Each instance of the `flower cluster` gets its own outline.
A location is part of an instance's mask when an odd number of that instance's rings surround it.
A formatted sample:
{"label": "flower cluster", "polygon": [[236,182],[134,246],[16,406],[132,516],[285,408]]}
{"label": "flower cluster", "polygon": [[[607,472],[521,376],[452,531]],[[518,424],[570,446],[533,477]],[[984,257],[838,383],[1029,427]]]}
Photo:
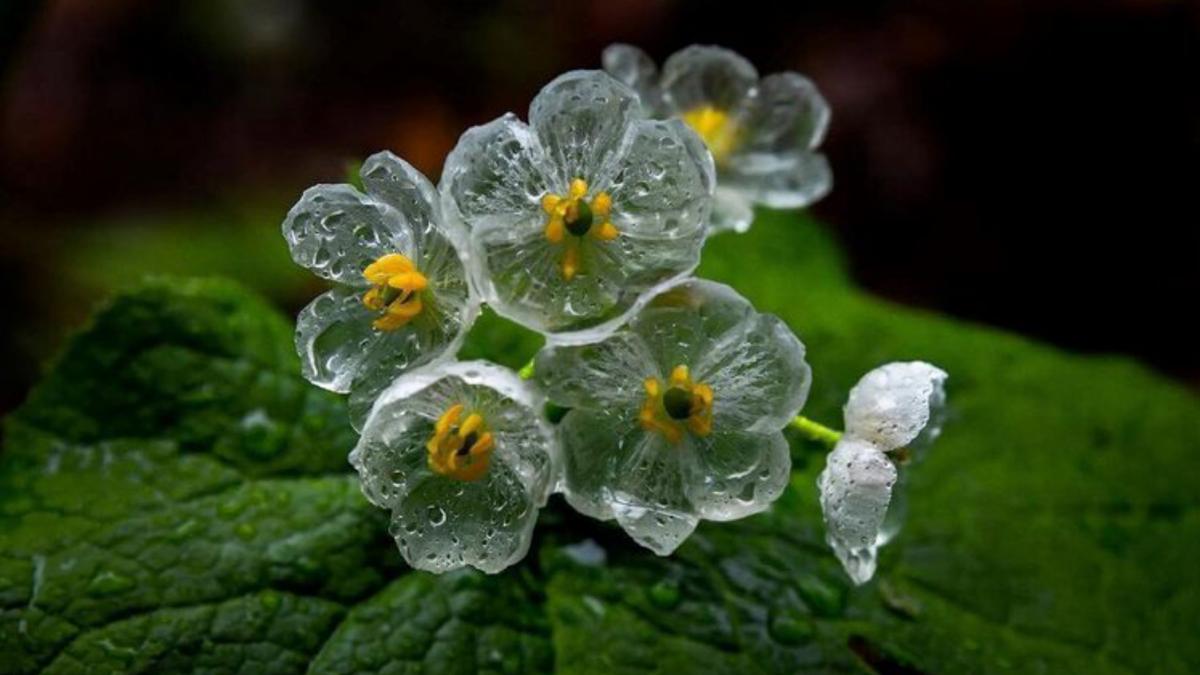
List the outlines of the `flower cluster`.
{"label": "flower cluster", "polygon": [[[720,48],[691,47],[668,59],[660,78],[647,57],[630,47],[614,46],[604,54],[605,71],[571,71],[550,82],[531,102],[526,123],[510,114],[466,131],[447,158],[438,187],[390,152],[371,156],[361,168],[362,191],[349,185],[318,185],[306,191],[282,224],[294,261],[334,284],[297,317],[296,344],[307,380],[348,396],[350,419],[361,436],[350,457],[368,501],[391,512],[391,532],[409,565],[436,573],[469,566],[494,574],[525,556],[539,510],[556,490],[581,514],[616,522],[638,543],[660,555],[671,554],[703,520],[732,521],[767,509],[788,484],[792,460],[782,430],[796,419],[812,380],[803,344],[780,319],[760,313],[730,287],[691,277],[708,234],[723,229],[744,230],[751,220],[750,205],[805,206],[829,190],[829,170],[816,148],[827,124],[828,110],[809,80],[791,73],[762,78],[743,58]],[[457,351],[484,302],[504,317],[546,335],[546,345],[521,375],[490,363],[456,361]],[[830,542],[843,560],[865,549],[839,516],[874,498],[843,487],[834,463],[852,439],[874,442],[880,457],[899,448],[864,432],[857,417],[821,481],[823,501],[828,490]],[[553,425],[546,416],[548,402],[568,411]]]}

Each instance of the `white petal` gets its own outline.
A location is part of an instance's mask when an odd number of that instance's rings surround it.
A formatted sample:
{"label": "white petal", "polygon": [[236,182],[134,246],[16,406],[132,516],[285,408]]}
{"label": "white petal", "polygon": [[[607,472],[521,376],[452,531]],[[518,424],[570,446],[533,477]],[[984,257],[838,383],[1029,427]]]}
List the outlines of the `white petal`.
{"label": "white petal", "polygon": [[408,226],[419,239],[426,233],[440,228],[440,209],[438,191],[422,173],[389,151],[383,151],[367,157],[360,171],[360,177],[368,194],[390,205],[404,216]]}
{"label": "white petal", "polygon": [[916,440],[945,400],[943,385],[948,375],[939,368],[923,362],[888,363],[867,373],[852,389],[844,409],[846,435],[869,441],[888,451],[903,447]]}
{"label": "white petal", "polygon": [[626,133],[632,121],[643,116],[637,94],[626,86],[603,72],[578,70],[563,74],[544,87],[531,103],[529,114],[530,123],[555,170],[556,192],[563,193],[574,178],[582,179],[594,187],[602,187],[613,169],[613,164],[623,150]]}
{"label": "white petal", "polygon": [[759,82],[755,96],[745,115],[739,122],[741,133],[737,151],[776,153],[812,150],[823,140],[829,123],[830,111],[828,104],[812,82],[798,73],[787,72],[766,76]]}
{"label": "white petal", "polygon": [[553,169],[548,165],[543,151],[530,129],[510,113],[489,123],[466,130],[447,158],[439,186],[445,210],[470,231],[494,228],[507,228],[519,222],[527,221],[541,214],[540,198],[552,188]]}
{"label": "white petal", "polygon": [[[625,439],[633,448],[621,465],[617,474],[609,477],[608,504],[619,525],[639,544],[662,556],[669,555],[691,535],[699,521],[685,489],[683,460],[690,450],[680,445],[671,445],[659,434],[652,432],[642,432],[639,440],[635,434]],[[686,444],[690,441],[685,438],[680,444]]]}
{"label": "white petal", "polygon": [[[364,427],[362,436],[350,459],[361,476],[364,494],[374,503],[392,510],[392,533],[408,563],[420,569],[442,572],[468,565],[493,574],[518,561],[527,550],[538,507],[544,504],[551,488],[558,450],[549,426],[541,417],[542,399],[531,386],[506,369],[483,362],[439,363],[402,377],[381,394]],[[464,482],[436,474],[428,468],[425,447],[437,418],[456,402],[482,414],[496,441],[487,474],[478,481]]]}
{"label": "white petal", "polygon": [[344,393],[349,390],[364,361],[368,359],[380,334],[371,325],[375,317],[362,303],[359,290],[336,288],[317,297],[298,314],[295,341],[300,358],[303,376],[312,383],[329,390]]}
{"label": "white petal", "polygon": [[602,410],[615,407],[637,407],[645,395],[643,384],[646,378],[658,375],[658,369],[643,342],[631,333],[620,333],[600,342],[583,345],[548,346],[537,353],[535,377],[551,401],[566,407]]}
{"label": "white petal", "polygon": [[879,448],[866,441],[844,437],[827,457],[826,466],[817,481],[826,528],[826,539],[851,579],[857,584],[866,583],[875,572],[877,548],[881,545],[880,534],[897,477],[896,467]]}
{"label": "white petal", "polygon": [[723,429],[745,429],[764,433],[780,430],[792,420],[803,406],[811,384],[811,370],[805,359],[805,347],[787,325],[774,316],[757,314],[714,342],[693,369],[694,377],[710,386],[714,393],[713,411],[715,427]]}
{"label": "white petal", "polygon": [[716,341],[753,317],[755,313],[749,302],[728,286],[700,279],[688,279],[663,289],[630,321],[629,328],[643,339],[663,374],[669,374],[678,364],[693,367],[698,364]]}
{"label": "white petal", "polygon": [[656,66],[647,54],[639,48],[626,44],[612,44],[603,50],[602,61],[604,70],[610,75],[633,89],[638,95],[643,107],[647,110],[658,110],[661,106],[661,91],[658,86],[658,75]]}
{"label": "white petal", "polygon": [[558,425],[563,456],[561,490],[573,508],[583,514],[599,520],[608,520],[614,517],[610,504],[610,488],[645,436],[627,407],[598,408],[577,408],[570,410]]}
{"label": "white petal", "polygon": [[806,206],[824,197],[832,188],[832,173],[824,155],[808,151],[795,151],[783,153],[751,152],[734,155],[721,167],[720,180],[722,188],[736,191],[752,202],[775,208],[798,208]]}
{"label": "white petal", "polygon": [[663,121],[639,121],[633,125],[628,150],[619,161],[619,168],[609,187],[614,207],[613,220],[622,233],[639,238],[681,238],[703,227],[710,212],[715,185],[714,167],[711,156],[699,137],[679,120]]}
{"label": "white petal", "polygon": [[720,47],[693,45],[671,55],[664,64],[660,82],[666,103],[678,112],[684,113],[702,106],[710,106],[722,111],[733,112],[740,111],[758,80],[758,74],[753,65],[735,52]]}
{"label": "white petal", "polygon": [[412,251],[416,245],[411,224],[407,215],[381,200],[361,193],[349,185],[318,185],[308,189],[288,213],[282,229],[294,261],[324,279],[355,286],[365,286],[362,271],[373,261],[388,253]]}
{"label": "white petal", "polygon": [[706,437],[693,438],[693,460],[688,462],[687,493],[699,516],[705,519],[719,521],[735,520],[763,511],[782,494],[790,479],[791,461],[788,443],[780,431],[765,434],[737,431],[715,431]]}
{"label": "white petal", "polygon": [[724,231],[731,231],[743,233],[749,230],[754,218],[752,204],[748,196],[737,190],[719,185],[716,190],[713,208],[709,219],[708,228],[710,233],[716,233]]}

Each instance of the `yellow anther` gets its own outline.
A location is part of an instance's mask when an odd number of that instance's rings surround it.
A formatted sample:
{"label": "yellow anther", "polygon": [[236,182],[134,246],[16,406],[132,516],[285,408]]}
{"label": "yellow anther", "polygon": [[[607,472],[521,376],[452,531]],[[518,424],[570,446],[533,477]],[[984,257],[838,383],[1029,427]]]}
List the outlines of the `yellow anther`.
{"label": "yellow anther", "polygon": [[562,275],[566,281],[571,281],[578,271],[579,259],[579,250],[577,242],[572,241],[567,244],[561,264]]}
{"label": "yellow anther", "polygon": [[712,415],[713,391],[707,384],[692,382],[688,368],[684,365],[678,365],[671,371],[666,388],[656,377],[647,378],[643,383],[647,396],[639,412],[639,421],[646,430],[662,434],[669,443],[676,444],[681,440],[685,429],[697,436],[706,436],[712,432]]}
{"label": "yellow anther", "polygon": [[594,215],[599,219],[603,220],[607,219],[611,212],[612,200],[610,195],[606,192],[601,192],[592,199],[591,207]]}
{"label": "yellow anther", "polygon": [[492,433],[486,430],[485,419],[478,413],[470,413],[460,426],[458,422],[464,410],[463,404],[457,404],[447,409],[435,423],[433,436],[426,443],[428,467],[434,472],[457,480],[468,481],[477,480],[485,474],[489,466],[491,452],[495,443]]}
{"label": "yellow anther", "polygon": [[583,239],[589,237],[598,242],[607,242],[617,238],[621,234],[609,219],[612,209],[612,197],[605,192],[596,193],[590,200],[586,199],[589,188],[588,183],[579,177],[570,182],[566,195],[546,194],[541,199],[541,206],[547,215],[544,235],[551,244],[565,246],[560,263],[563,280],[570,281],[580,272],[581,254],[579,248]]}
{"label": "yellow anther", "polygon": [[602,241],[611,241],[619,236],[619,232],[615,226],[613,226],[611,222],[606,221],[597,228],[594,228],[593,233],[595,238]]}
{"label": "yellow anther", "polygon": [[682,120],[698,134],[708,147],[715,161],[722,162],[736,146],[738,139],[738,126],[736,121],[726,112],[709,105],[703,105],[688,111],[681,116]]}
{"label": "yellow anther", "polygon": [[561,243],[564,237],[565,231],[565,227],[562,218],[557,216],[552,216],[547,222],[545,230],[545,236],[551,243],[556,244]]}
{"label": "yellow anther", "polygon": [[401,328],[422,312],[423,304],[419,294],[427,288],[428,280],[405,255],[393,253],[383,256],[368,265],[363,272],[364,277],[372,286],[362,297],[363,304],[370,310],[383,313],[371,324],[378,330],[389,331]]}
{"label": "yellow anther", "polygon": [[670,378],[671,385],[686,385],[690,380],[688,367],[685,365],[677,365],[672,371]]}

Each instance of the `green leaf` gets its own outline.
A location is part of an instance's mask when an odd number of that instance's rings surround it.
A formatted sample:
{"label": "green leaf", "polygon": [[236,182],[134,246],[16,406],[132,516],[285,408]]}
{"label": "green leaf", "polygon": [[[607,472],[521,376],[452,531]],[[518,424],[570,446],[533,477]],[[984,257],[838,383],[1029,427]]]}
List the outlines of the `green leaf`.
{"label": "green leaf", "polygon": [[[814,483],[823,463],[822,449],[795,441],[793,486],[770,512],[735,523],[706,523],[673,557],[661,559],[632,545],[618,529],[577,516],[557,498],[543,514],[529,558],[496,577],[467,572],[436,577],[403,569],[386,531],[386,517],[363,499],[344,459],[354,441],[341,400],[301,381],[288,322],[244,290],[220,281],[155,280],[116,298],[77,336],[24,406],[7,420],[0,464],[0,672],[541,672],[594,673],[995,672],[1190,672],[1200,663],[1194,623],[1200,611],[1200,520],[1195,509],[1200,479],[1192,464],[1200,437],[1200,404],[1194,395],[1123,359],[1072,356],[1007,334],[889,305],[855,291],[827,234],[795,215],[764,213],[749,235],[721,235],[708,244],[702,274],[728,283],[793,326],[808,345],[816,382],[805,414],[836,425],[847,390],[864,371],[887,360],[923,358],[950,371],[951,416],[945,433],[911,477],[906,530],[885,549],[876,581],[853,589],[824,545]],[[466,352],[520,365],[537,338],[491,316],[472,333]]]}

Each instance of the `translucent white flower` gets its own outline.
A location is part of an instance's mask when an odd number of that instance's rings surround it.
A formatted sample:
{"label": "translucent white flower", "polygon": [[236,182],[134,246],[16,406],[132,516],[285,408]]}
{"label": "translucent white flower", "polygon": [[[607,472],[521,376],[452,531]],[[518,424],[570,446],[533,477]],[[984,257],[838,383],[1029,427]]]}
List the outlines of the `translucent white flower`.
{"label": "translucent white flower", "polygon": [[600,71],[573,71],[553,80],[532,100],[528,126],[510,114],[465,132],[447,159],[440,187],[446,212],[455,216],[474,258],[480,292],[499,314],[565,342],[595,340],[614,329],[651,289],[689,273],[698,262],[714,188],[712,160],[702,141],[681,122],[645,120],[635,92]]}
{"label": "translucent white flower", "polygon": [[317,185],[305,191],[282,225],[294,261],[336,285],[304,308],[297,318],[296,344],[305,377],[316,385],[337,392],[350,392],[351,418],[357,429],[376,395],[402,372],[454,355],[479,308],[469,285],[465,268],[444,227],[436,189],[418,170],[386,151],[367,158],[360,172],[366,195],[349,185]]}
{"label": "translucent white flower", "polygon": [[797,414],[807,395],[811,378],[801,341],[777,317],[757,313],[751,304],[727,286],[694,278],[660,292],[624,327],[600,343],[574,346],[548,346],[536,356],[535,375],[553,402],[571,408],[559,426],[563,455],[563,490],[569,503],[582,513],[600,519],[615,519],[637,542],[660,555],[670,554],[689,536],[701,519],[728,521],[760,512],[781,494],[788,481],[791,463],[788,446],[780,430]]}
{"label": "translucent white flower", "polygon": [[692,45],[670,56],[659,74],[652,60],[640,48],[614,43],[603,52],[603,69],[638,91],[644,105],[658,117],[682,119],[699,133],[713,154],[716,164],[718,185],[711,229],[745,231],[752,221],[752,205],[760,204],[775,208],[797,208],[811,204],[827,194],[833,181],[826,158],[815,150],[825,135],[830,115],[828,105],[812,82],[796,72],[776,73],[760,79],[755,67],[737,53],[720,47]]}
{"label": "translucent white flower", "polygon": [[383,391],[372,409],[349,461],[359,473],[363,493],[372,504],[391,511],[391,532],[405,560],[415,568],[438,573],[469,566],[494,574],[519,561],[527,553],[538,510],[545,504],[553,484],[558,451],[553,433],[541,414],[545,402],[533,387],[508,370],[486,362],[443,362],[410,372]]}
{"label": "translucent white flower", "polygon": [[848,574],[856,584],[866,583],[874,574],[878,548],[887,543],[898,531],[900,516],[892,498],[898,481],[903,478],[905,466],[916,459],[915,453],[928,445],[940,432],[945,400],[944,383],[948,375],[936,367],[923,362],[888,363],[867,373],[851,391],[844,409],[845,431],[826,461],[826,466],[818,478],[821,505],[826,525],[826,538]]}

